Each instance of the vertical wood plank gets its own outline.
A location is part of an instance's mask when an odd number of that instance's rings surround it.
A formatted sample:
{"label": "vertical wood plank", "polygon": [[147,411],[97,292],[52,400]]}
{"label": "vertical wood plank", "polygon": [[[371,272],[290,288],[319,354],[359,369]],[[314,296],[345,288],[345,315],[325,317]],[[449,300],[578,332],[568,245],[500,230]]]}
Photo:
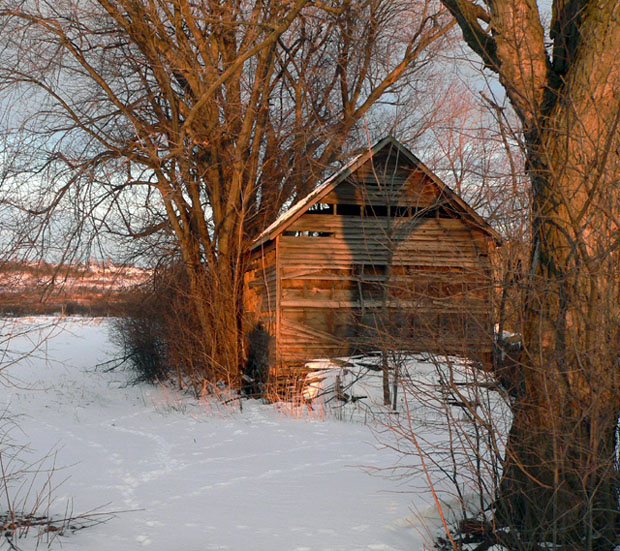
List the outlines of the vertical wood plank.
{"label": "vertical wood plank", "polygon": [[276,368],[278,371],[280,367],[281,353],[280,349],[281,343],[281,279],[282,275],[280,257],[280,235],[278,235],[275,240],[275,275],[276,279],[275,316],[276,329],[275,332],[276,337],[275,340],[275,348]]}

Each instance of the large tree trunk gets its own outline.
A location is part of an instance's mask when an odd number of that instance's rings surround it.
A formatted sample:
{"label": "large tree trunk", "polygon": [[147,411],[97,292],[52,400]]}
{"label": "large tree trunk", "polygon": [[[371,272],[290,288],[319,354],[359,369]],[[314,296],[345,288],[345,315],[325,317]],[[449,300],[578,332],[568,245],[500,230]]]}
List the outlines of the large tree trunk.
{"label": "large tree trunk", "polygon": [[529,405],[517,408],[507,448],[508,452],[503,478],[496,504],[496,513],[499,525],[509,529],[504,540],[501,535],[497,538],[511,548],[517,539],[521,548],[533,548],[541,542],[552,542],[562,549],[614,549],[617,542],[618,518],[618,481],[615,472],[615,420],[597,418],[597,412],[582,411],[583,419],[574,418],[579,414],[565,403],[566,416],[551,421],[549,413],[543,406],[536,408]]}
{"label": "large tree trunk", "polygon": [[[504,478],[497,501],[502,523],[516,527],[527,541],[552,541],[574,549],[613,549],[618,528],[618,476],[616,456],[616,430],[620,408],[618,325],[619,270],[614,215],[619,199],[616,187],[610,178],[598,192],[587,184],[589,167],[599,167],[594,151],[588,163],[582,163],[580,178],[573,171],[569,181],[550,175],[534,196],[537,202],[532,263],[525,312],[521,364],[512,378],[513,410],[514,419],[507,447]],[[578,153],[571,151],[570,156],[575,159]]]}
{"label": "large tree trunk", "polygon": [[598,28],[597,35],[582,37],[579,71],[568,76],[567,87],[572,93],[558,102],[549,117],[539,117],[536,129],[528,135],[529,170],[533,186],[533,231],[532,260],[525,309],[521,366],[513,379],[514,419],[508,443],[504,476],[498,499],[498,511],[502,522],[517,529],[526,542],[552,541],[568,549],[613,549],[617,543],[619,482],[616,455],[616,430],[620,411],[619,324],[620,271],[618,257],[618,218],[620,198],[618,154],[619,76],[615,57],[620,45],[619,28],[614,31]]}
{"label": "large tree trunk", "polygon": [[212,383],[220,381],[230,388],[240,389],[240,370],[242,360],[239,349],[240,336],[239,323],[241,300],[233,269],[228,266],[217,266],[218,271],[212,274],[202,266],[198,271],[186,266],[191,284],[191,303],[196,310],[195,315],[199,323],[200,331],[198,338],[201,345],[202,357],[195,360],[202,362],[200,375]]}
{"label": "large tree trunk", "polygon": [[[241,336],[239,324],[242,298],[241,277],[243,271],[242,252],[234,243],[228,248],[221,247],[217,254],[213,254],[207,263],[204,258],[207,247],[194,237],[182,236],[179,240],[183,261],[183,265],[187,278],[187,289],[179,289],[179,293],[184,296],[188,315],[194,322],[194,331],[187,336],[187,348],[193,351],[188,357],[191,363],[182,367],[198,390],[207,381],[214,391],[216,383],[221,382],[231,389],[240,389],[242,357],[240,348]],[[169,338],[176,338],[173,333]]]}
{"label": "large tree trunk", "polygon": [[617,320],[612,317],[616,307],[600,297],[612,286],[598,278],[588,282],[584,274],[557,274],[548,278],[539,270],[537,279],[530,289],[531,296],[526,319],[528,323],[524,337],[525,348],[513,389],[513,421],[507,445],[503,479],[496,502],[499,523],[518,531],[522,542],[552,541],[566,549],[613,549],[616,543],[618,524],[618,478],[616,456],[616,430],[619,410]]}
{"label": "large tree trunk", "polygon": [[620,15],[616,0],[567,2],[555,0],[549,32],[553,46],[550,57],[536,3],[525,0],[486,3],[488,11],[465,0],[443,0],[460,24],[465,40],[496,73],[522,122],[532,194],[532,246],[531,265],[523,313],[523,350],[520,365],[500,373],[510,388],[513,400],[513,423],[507,444],[503,479],[497,494],[496,508],[498,524],[511,529],[495,533],[509,548],[534,548],[541,542],[554,542],[564,549],[614,549],[618,538],[618,473],[616,438],[620,410],[619,283],[620,177],[618,121],[620,114],[620,66],[616,60],[620,47]]}

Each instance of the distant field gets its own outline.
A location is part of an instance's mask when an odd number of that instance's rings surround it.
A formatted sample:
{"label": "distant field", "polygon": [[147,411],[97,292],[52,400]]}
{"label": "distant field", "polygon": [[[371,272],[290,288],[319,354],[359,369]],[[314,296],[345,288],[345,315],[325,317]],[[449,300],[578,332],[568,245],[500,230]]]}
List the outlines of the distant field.
{"label": "distant field", "polygon": [[44,263],[14,262],[5,262],[0,265],[0,314],[12,316],[55,314],[102,316],[117,315],[132,289],[145,282],[149,275],[148,270],[131,266],[118,266],[113,264],[59,265]]}

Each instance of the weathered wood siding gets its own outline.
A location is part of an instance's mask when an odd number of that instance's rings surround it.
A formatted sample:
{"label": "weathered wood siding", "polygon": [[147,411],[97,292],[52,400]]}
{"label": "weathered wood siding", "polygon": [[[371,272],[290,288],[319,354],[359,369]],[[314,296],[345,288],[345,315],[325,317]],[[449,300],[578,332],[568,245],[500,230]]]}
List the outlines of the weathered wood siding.
{"label": "weathered wood siding", "polygon": [[[317,266],[317,261],[320,265],[345,267],[355,264],[426,266],[453,266],[477,270],[480,266],[479,257],[488,255],[488,239],[482,232],[468,227],[461,219],[427,218],[418,217],[406,218],[393,218],[390,223],[394,226],[390,231],[386,217],[363,218],[346,216],[305,214],[281,237],[280,252],[284,266]],[[331,234],[311,237],[303,235],[293,236],[288,234],[296,231],[323,234]]]}
{"label": "weathered wood siding", "polygon": [[279,340],[279,360],[290,364],[316,357],[344,355],[371,348],[378,349],[382,340],[399,340],[399,345],[412,349],[454,354],[490,355],[490,271],[488,235],[451,210],[446,200],[429,180],[410,166],[392,166],[387,169],[357,171],[355,178],[341,184],[321,201],[325,213],[317,213],[320,207],[312,209],[301,216],[280,236],[279,251],[281,262],[281,332]]}
{"label": "weathered wood siding", "polygon": [[493,241],[488,232],[442,188],[421,171],[411,160],[383,153],[360,167],[285,227],[262,251],[254,249],[246,279],[246,310],[255,325],[259,320],[272,337],[273,353],[279,367],[296,366],[312,358],[340,356],[386,346],[448,354],[461,354],[480,359],[489,358],[491,351],[491,267],[489,256]]}

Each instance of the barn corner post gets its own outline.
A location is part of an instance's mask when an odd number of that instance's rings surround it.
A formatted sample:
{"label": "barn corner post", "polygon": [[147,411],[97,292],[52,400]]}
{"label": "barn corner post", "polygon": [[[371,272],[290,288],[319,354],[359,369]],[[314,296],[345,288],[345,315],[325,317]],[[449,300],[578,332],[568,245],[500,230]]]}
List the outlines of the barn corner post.
{"label": "barn corner post", "polygon": [[275,317],[274,321],[275,325],[275,337],[272,343],[272,350],[270,350],[270,356],[273,367],[271,374],[273,378],[277,379],[284,367],[280,348],[281,344],[282,326],[282,315],[281,311],[282,291],[282,273],[280,243],[281,235],[275,237],[275,275],[276,279],[275,300]]}
{"label": "barn corner post", "polygon": [[244,269],[243,310],[242,319],[246,358],[243,368],[243,384],[246,394],[254,396],[263,396],[269,399],[278,399],[278,393],[273,383],[276,366],[275,342],[278,286],[276,264],[276,240],[267,238],[263,240],[258,239],[250,245]]}

